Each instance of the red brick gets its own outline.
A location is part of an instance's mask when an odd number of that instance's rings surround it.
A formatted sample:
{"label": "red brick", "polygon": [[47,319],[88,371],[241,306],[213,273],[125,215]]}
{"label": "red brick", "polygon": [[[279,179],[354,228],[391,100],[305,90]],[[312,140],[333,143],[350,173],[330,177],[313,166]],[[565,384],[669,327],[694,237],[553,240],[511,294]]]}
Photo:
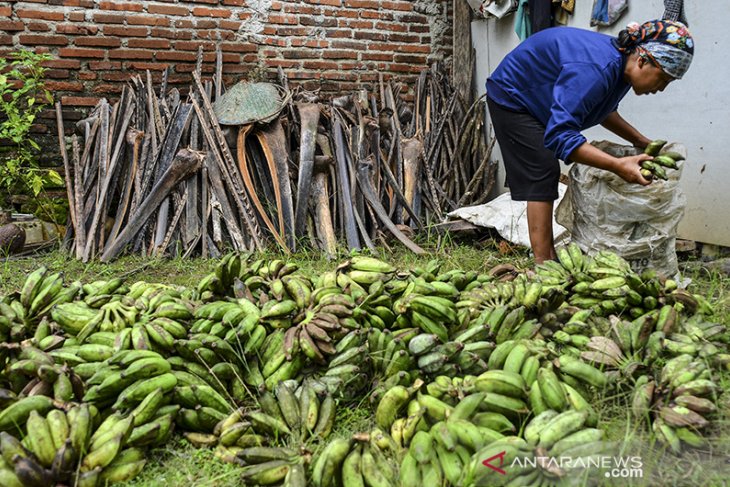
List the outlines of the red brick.
{"label": "red brick", "polygon": [[155,59],[159,61],[188,61],[188,62],[197,60],[197,54],[192,52],[168,51],[161,52],[156,52]]}
{"label": "red brick", "polygon": [[291,15],[271,14],[267,17],[267,22],[271,24],[297,25],[298,21],[297,17]]}
{"label": "red brick", "polygon": [[217,27],[217,23],[215,20],[205,19],[203,20],[197,20],[195,23],[195,28],[198,29],[213,29]]}
{"label": "red brick", "polygon": [[394,53],[362,53],[362,60],[373,61],[393,61],[394,57]]}
{"label": "red brick", "polygon": [[8,34],[0,34],[0,45],[5,45],[12,46],[14,43],[13,38],[14,37]]}
{"label": "red brick", "polygon": [[92,37],[77,37],[74,41],[76,46],[97,47],[119,47],[121,44],[120,38],[112,37],[94,36]]}
{"label": "red brick", "polygon": [[143,6],[141,2],[136,2],[132,1],[122,2],[103,1],[99,3],[99,8],[103,10],[124,11],[135,12],[139,12],[143,11]]}
{"label": "red brick", "polygon": [[8,32],[13,31],[23,31],[25,28],[25,24],[21,21],[12,21],[2,20],[0,23],[0,30]]}
{"label": "red brick", "polygon": [[51,59],[53,60],[44,61],[42,64],[43,66],[48,68],[67,69],[79,69],[81,65],[80,61],[76,60],[66,59]]}
{"label": "red brick", "polygon": [[232,30],[236,31],[240,29],[242,22],[238,21],[226,20],[220,20],[219,23],[219,28],[228,30]]}
{"label": "red brick", "polygon": [[128,80],[133,74],[126,71],[111,71],[109,72],[105,72],[101,74],[101,79],[105,81],[110,81],[115,82]]}
{"label": "red brick", "polygon": [[304,16],[318,15],[321,13],[320,8],[316,7],[300,5],[288,5],[282,9],[283,12],[297,14]]}
{"label": "red brick", "polygon": [[231,16],[231,11],[228,9],[217,8],[197,7],[193,7],[193,15],[201,17],[210,17],[227,18]]}
{"label": "red brick", "polygon": [[45,20],[52,21],[60,21],[64,20],[64,13],[60,11],[36,10],[21,9],[17,9],[15,13],[20,18],[25,18]]}
{"label": "red brick", "polygon": [[163,16],[137,15],[133,16],[128,16],[126,19],[128,25],[139,25],[162,26],[170,26],[170,20]]}
{"label": "red brick", "polygon": [[103,33],[109,36],[132,37],[147,37],[150,32],[148,28],[144,27],[116,26],[109,25],[105,25],[103,28]]}
{"label": "red brick", "polygon": [[151,36],[156,37],[160,37],[172,39],[189,40],[193,38],[193,34],[189,31],[179,30],[166,29],[157,27],[153,27],[151,31]]}
{"label": "red brick", "polygon": [[69,40],[64,36],[46,35],[34,34],[22,34],[18,36],[19,44],[28,45],[67,45]]}
{"label": "red brick", "polygon": [[45,81],[45,87],[50,91],[69,91],[80,92],[84,90],[83,84],[78,82],[72,82],[50,81]]}
{"label": "red brick", "polygon": [[127,46],[130,48],[160,49],[169,49],[172,43],[168,40],[160,39],[131,39],[127,41]]}
{"label": "red brick", "polygon": [[105,54],[105,50],[97,49],[70,48],[69,48],[62,48],[58,51],[60,57],[81,58],[104,58]]}
{"label": "red brick", "polygon": [[302,64],[304,69],[325,70],[339,69],[339,64],[335,61],[304,60]]}
{"label": "red brick", "polygon": [[116,49],[108,52],[109,59],[153,59],[155,53],[152,51],[129,49]]}
{"label": "red brick", "polygon": [[49,24],[44,22],[31,22],[26,25],[28,30],[35,32],[47,32],[51,30],[51,28]]}
{"label": "red brick", "polygon": [[137,70],[142,71],[146,70],[155,71],[163,71],[170,66],[166,63],[135,62],[125,62],[125,68]]}
{"label": "red brick", "polygon": [[380,5],[380,2],[376,0],[345,0],[344,5],[346,7],[354,8],[373,9],[379,9]]}
{"label": "red brick", "polygon": [[95,22],[107,24],[123,24],[128,17],[122,14],[100,13],[94,13],[93,18]]}
{"label": "red brick", "polygon": [[65,79],[69,78],[70,74],[70,70],[60,69],[47,69],[45,72],[45,77],[55,79]]}
{"label": "red brick", "polygon": [[409,11],[413,10],[413,2],[407,1],[409,2],[403,1],[382,1],[381,5],[383,9],[392,10],[405,11]]}
{"label": "red brick", "polygon": [[73,106],[95,106],[99,102],[100,98],[96,97],[88,97],[66,96],[62,96],[61,101],[62,105]]}
{"label": "red brick", "polygon": [[108,61],[89,61],[89,69],[94,70],[116,70],[121,69],[123,63],[115,61],[114,62]]}
{"label": "red brick", "polygon": [[179,20],[175,20],[173,26],[178,29],[182,28],[183,29],[187,29],[194,28],[194,24],[192,20],[186,19],[177,19]]}
{"label": "red brick", "polygon": [[151,14],[169,15],[178,16],[185,16],[189,15],[190,10],[186,7],[169,5],[160,5],[152,4],[148,6],[147,12]]}
{"label": "red brick", "polygon": [[228,6],[243,6],[244,4],[244,0],[223,0],[223,5]]}
{"label": "red brick", "polygon": [[4,6],[0,7],[0,16],[6,17],[10,17],[12,14],[12,8],[9,6]]}
{"label": "red brick", "polygon": [[358,52],[352,51],[346,51],[328,50],[323,53],[323,59],[357,59],[358,55]]}
{"label": "red brick", "polygon": [[84,71],[77,74],[77,78],[80,80],[89,81],[96,80],[97,78],[97,74],[93,72],[89,71]]}
{"label": "red brick", "polygon": [[216,46],[215,42],[210,42],[190,41],[192,42],[184,41],[179,41],[174,43],[174,47],[175,49],[191,51],[197,51],[200,45],[205,50],[214,50]]}
{"label": "red brick", "polygon": [[119,84],[103,84],[94,86],[92,92],[99,94],[117,94],[122,93],[123,85]]}
{"label": "red brick", "polygon": [[408,32],[408,26],[404,24],[398,23],[381,22],[377,22],[374,27],[378,30],[384,30],[398,32]]}

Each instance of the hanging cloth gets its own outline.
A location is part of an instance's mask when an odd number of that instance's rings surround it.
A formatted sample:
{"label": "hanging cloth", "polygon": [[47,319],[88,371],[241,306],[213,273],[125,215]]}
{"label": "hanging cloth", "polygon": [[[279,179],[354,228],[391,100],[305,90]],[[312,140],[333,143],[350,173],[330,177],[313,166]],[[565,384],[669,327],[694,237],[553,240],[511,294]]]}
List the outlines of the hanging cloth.
{"label": "hanging cloth", "polygon": [[529,15],[529,0],[519,0],[518,8],[516,14],[515,27],[515,31],[521,41],[523,41],[532,34],[531,29],[531,23]]}
{"label": "hanging cloth", "polygon": [[592,26],[600,25],[601,26],[609,26],[616,22],[624,11],[628,6],[628,0],[594,0],[593,9],[590,24]]}
{"label": "hanging cloth", "polygon": [[664,0],[665,11],[662,19],[667,20],[678,21],[684,24],[689,27],[689,24],[686,17],[684,6],[684,0]]}
{"label": "hanging cloth", "polygon": [[529,0],[528,3],[529,11],[529,15],[531,23],[531,35],[552,26],[552,0]]}
{"label": "hanging cloth", "polygon": [[575,0],[553,0],[554,10],[553,15],[555,24],[567,25],[570,17],[573,14],[575,6]]}

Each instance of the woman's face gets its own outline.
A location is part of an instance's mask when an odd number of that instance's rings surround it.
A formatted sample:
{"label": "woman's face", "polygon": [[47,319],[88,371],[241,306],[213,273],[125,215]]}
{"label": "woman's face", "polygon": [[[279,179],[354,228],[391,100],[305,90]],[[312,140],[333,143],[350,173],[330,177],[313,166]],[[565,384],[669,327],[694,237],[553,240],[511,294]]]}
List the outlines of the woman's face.
{"label": "woman's face", "polygon": [[660,68],[643,57],[637,57],[636,62],[635,69],[628,70],[627,74],[629,78],[629,82],[637,95],[652,94],[663,91],[674,78],[666,73]]}

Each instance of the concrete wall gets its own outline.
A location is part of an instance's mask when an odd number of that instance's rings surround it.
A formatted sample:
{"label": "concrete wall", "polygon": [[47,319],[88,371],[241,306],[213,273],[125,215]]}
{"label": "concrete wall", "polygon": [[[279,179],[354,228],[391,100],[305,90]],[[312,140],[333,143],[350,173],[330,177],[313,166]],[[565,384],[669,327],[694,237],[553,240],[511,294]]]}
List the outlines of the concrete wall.
{"label": "concrete wall", "polygon": [[[691,68],[683,79],[672,83],[663,93],[638,97],[631,91],[622,102],[618,111],[649,138],[661,138],[682,143],[687,147],[689,156],[682,175],[681,186],[687,198],[687,209],[679,228],[679,237],[707,243],[730,246],[730,218],[726,213],[730,208],[730,173],[727,168],[730,133],[730,65],[727,61],[730,38],[726,23],[730,15],[730,2],[726,0],[706,0],[701,2],[687,1],[685,5],[690,29],[696,42],[695,57]],[[484,81],[505,55],[520,42],[514,31],[514,14],[505,18],[474,21],[472,25],[474,43],[477,53],[477,70],[479,94],[485,93]],[[664,9],[662,0],[630,0],[628,9],[616,24],[608,28],[599,28],[600,32],[615,35],[630,21],[640,22],[662,16]],[[597,30],[589,25],[592,2],[588,0],[579,0],[570,26]],[[585,131],[588,140],[606,139],[621,142],[620,138],[600,127]],[[502,159],[496,151],[495,157]]]}

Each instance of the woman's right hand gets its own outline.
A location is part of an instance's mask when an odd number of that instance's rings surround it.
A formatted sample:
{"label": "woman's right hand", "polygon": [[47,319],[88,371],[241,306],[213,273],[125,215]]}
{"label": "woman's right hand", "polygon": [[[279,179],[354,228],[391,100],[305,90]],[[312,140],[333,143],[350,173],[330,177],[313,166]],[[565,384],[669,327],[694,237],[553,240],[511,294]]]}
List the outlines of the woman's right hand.
{"label": "woman's right hand", "polygon": [[652,182],[644,178],[641,174],[641,162],[652,159],[652,156],[645,154],[639,154],[639,155],[624,157],[619,159],[620,163],[614,172],[627,182],[639,184],[644,186],[648,185]]}

